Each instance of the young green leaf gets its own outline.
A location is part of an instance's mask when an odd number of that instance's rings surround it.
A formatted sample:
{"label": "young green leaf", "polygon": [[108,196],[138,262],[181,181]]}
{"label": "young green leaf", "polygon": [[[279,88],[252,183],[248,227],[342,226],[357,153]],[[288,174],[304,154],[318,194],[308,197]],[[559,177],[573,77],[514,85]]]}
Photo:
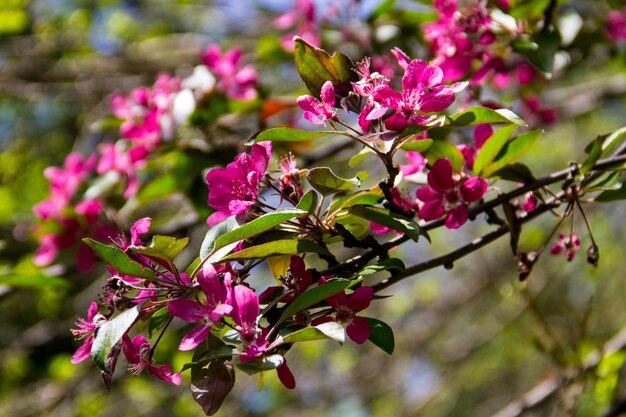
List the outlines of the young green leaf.
{"label": "young green leaf", "polygon": [[124,311],[113,319],[106,322],[97,328],[93,342],[91,352],[91,357],[99,368],[106,374],[110,374],[111,370],[108,364],[110,355],[115,346],[120,342],[123,337],[134,323],[138,317],[142,305],[138,305]]}
{"label": "young green leaf", "polygon": [[418,152],[422,153],[427,151],[433,143],[433,139],[419,139],[421,140],[410,141],[406,142],[401,145],[401,149],[408,151]]}
{"label": "young green leaf", "polygon": [[223,235],[239,227],[239,225],[236,220],[234,216],[228,218],[221,222],[210,228],[205,237],[202,243],[200,253],[200,257],[204,259],[211,253],[215,250],[215,245],[218,238]]}
{"label": "young green leaf", "polygon": [[286,208],[265,214],[241,226],[222,235],[216,239],[213,250],[218,250],[228,245],[257,235],[278,226],[288,220],[301,218],[308,215],[308,211],[301,210],[296,208]]}
{"label": "young green leaf", "polygon": [[288,239],[273,241],[246,248],[215,261],[220,263],[238,260],[261,259],[273,256],[284,255],[289,255],[307,252],[316,253],[326,255],[331,255],[328,251],[310,240]]}
{"label": "young green leaf", "polygon": [[155,235],[152,240],[151,244],[147,247],[139,246],[130,246],[129,249],[148,257],[166,266],[173,265],[173,259],[188,245],[189,238],[176,239],[176,238],[168,236]]}
{"label": "young green leaf", "polygon": [[420,228],[416,223],[410,219],[382,208],[360,205],[357,205],[350,207],[349,212],[365,219],[396,230],[405,234],[415,241],[419,240]]}
{"label": "young green leaf", "polygon": [[349,280],[331,280],[320,286],[311,288],[299,296],[290,304],[287,307],[279,319],[279,323],[299,312],[304,310],[344,290],[350,285],[351,281]]}
{"label": "young green leaf", "polygon": [[490,177],[495,172],[503,168],[512,164],[522,157],[535,143],[539,138],[543,132],[542,130],[534,130],[518,136],[507,142],[496,158],[494,162],[483,168],[481,175],[486,177]]}
{"label": "young green leaf", "polygon": [[327,196],[334,193],[348,190],[361,184],[361,181],[367,178],[367,173],[364,171],[358,173],[356,177],[349,179],[342,178],[335,175],[329,167],[318,167],[310,170],[307,174],[307,178],[310,184],[319,192],[324,196]]}
{"label": "young green leaf", "polygon": [[480,175],[484,167],[492,163],[496,157],[503,148],[508,140],[514,132],[517,127],[516,125],[510,125],[501,128],[495,132],[488,138],[479,151],[475,159],[473,167],[473,171],[476,176]]}
{"label": "young green leaf", "polygon": [[139,278],[150,279],[155,279],[154,273],[131,259],[125,252],[118,248],[113,246],[109,246],[88,238],[82,240],[91,247],[98,255],[102,260],[121,274]]}
{"label": "young green leaf", "polygon": [[358,80],[357,74],[352,69],[354,65],[350,59],[346,55],[336,52],[331,56],[325,51],[310,44],[301,38],[296,36],[295,41],[295,61],[297,69],[302,79],[312,95],[319,99],[322,85],[327,81],[331,80],[336,90],[340,94],[348,91],[349,82]]}
{"label": "young green leaf", "polygon": [[393,353],[395,346],[395,342],[393,332],[390,326],[383,322],[379,320],[372,318],[365,317],[370,325],[371,331],[369,338],[370,341],[377,346],[390,355]]}
{"label": "young green leaf", "polygon": [[296,208],[304,211],[310,214],[314,213],[314,212],[318,207],[319,201],[319,197],[317,193],[313,190],[309,190],[300,200],[297,205]]}
{"label": "young green leaf", "polygon": [[495,110],[484,107],[476,106],[455,114],[449,117],[449,123],[453,126],[471,126],[481,124],[510,123],[522,126],[528,126],[518,115],[507,109],[499,109]]}
{"label": "young green leaf", "polygon": [[464,156],[455,146],[448,142],[440,140],[434,140],[433,142],[424,155],[431,164],[434,164],[438,159],[445,158],[449,160],[452,164],[453,168],[456,172],[460,172],[464,163]]}
{"label": "young green leaf", "polygon": [[382,192],[379,187],[368,191],[360,191],[338,198],[333,201],[328,210],[330,214],[340,209],[346,209],[354,205],[367,205],[372,206],[378,204],[382,198]]}
{"label": "young green leaf", "polygon": [[551,27],[548,31],[543,30],[531,39],[518,38],[511,43],[514,50],[524,56],[538,69],[550,78],[552,75],[554,61],[554,57],[560,46],[561,42],[561,37],[558,31]]}
{"label": "young green leaf", "polygon": [[335,340],[341,344],[345,343],[346,331],[342,325],[336,322],[332,321],[317,325],[316,328],[329,338]]}
{"label": "young green leaf", "polygon": [[262,130],[254,134],[247,139],[246,145],[250,146],[255,143],[266,141],[277,142],[298,142],[310,140],[329,135],[335,134],[335,132],[319,132],[307,131],[286,127],[276,127]]}

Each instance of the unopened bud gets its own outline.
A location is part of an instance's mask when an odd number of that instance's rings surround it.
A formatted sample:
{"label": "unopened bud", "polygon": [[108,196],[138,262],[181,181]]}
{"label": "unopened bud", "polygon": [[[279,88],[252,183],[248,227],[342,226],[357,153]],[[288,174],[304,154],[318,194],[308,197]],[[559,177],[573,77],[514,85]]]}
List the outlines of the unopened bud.
{"label": "unopened bud", "polygon": [[599,250],[598,246],[592,243],[588,248],[587,251],[587,262],[591,264],[595,267],[597,267],[599,262]]}

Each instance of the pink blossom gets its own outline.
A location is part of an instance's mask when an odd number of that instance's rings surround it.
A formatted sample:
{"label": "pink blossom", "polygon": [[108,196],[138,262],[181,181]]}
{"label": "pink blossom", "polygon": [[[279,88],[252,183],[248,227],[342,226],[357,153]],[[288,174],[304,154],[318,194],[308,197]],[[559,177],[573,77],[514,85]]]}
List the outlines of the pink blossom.
{"label": "pink blossom", "polygon": [[129,337],[125,336],[123,340],[123,350],[129,365],[129,370],[136,375],[140,374],[144,369],[149,373],[164,381],[174,385],[180,385],[182,378],[181,374],[172,371],[172,366],[168,364],[159,366],[154,364],[152,358],[152,354],[149,343],[143,336],[140,335],[135,337],[131,340]]}
{"label": "pink blossom", "polygon": [[435,220],[446,214],[445,226],[450,229],[457,229],[467,221],[469,213],[468,208],[469,204],[480,199],[487,190],[487,183],[485,179],[478,177],[468,178],[457,174],[453,175],[452,164],[448,159],[443,158],[436,161],[428,175],[428,185],[420,188],[416,193],[417,199],[421,201],[422,205],[418,213],[419,217],[427,221]]}
{"label": "pink blossom", "polygon": [[[349,296],[344,292],[339,293],[326,299],[326,300],[335,311],[335,321],[345,326],[347,335],[357,344],[362,344],[368,339],[371,332],[371,328],[368,321],[364,318],[355,314],[367,308],[372,300],[374,295],[373,289],[368,286],[363,286],[358,288]],[[316,325],[331,320],[330,318],[323,318],[315,322]],[[324,277],[320,280],[324,281]]]}
{"label": "pink blossom", "polygon": [[574,233],[567,235],[562,233],[559,234],[557,242],[551,247],[550,251],[552,255],[558,255],[562,253],[565,253],[567,260],[571,262],[575,256],[575,252],[579,250],[581,246],[580,238]]}
{"label": "pink blossom", "polygon": [[393,109],[396,113],[385,120],[385,125],[389,130],[403,131],[408,124],[424,125],[435,117],[423,113],[441,112],[448,108],[455,99],[455,94],[467,87],[467,82],[461,82],[448,86],[442,84],[443,74],[441,68],[429,65],[423,61],[416,59],[409,62],[402,80],[402,93],[395,91],[388,84],[377,87],[373,94],[374,100],[381,103],[383,107]]}
{"label": "pink blossom", "polygon": [[130,198],[138,192],[139,184],[137,175],[139,170],[143,168],[149,155],[149,149],[144,145],[140,145],[134,146],[130,143],[124,140],[120,140],[114,144],[106,143],[100,145],[99,149],[101,156],[98,162],[97,169],[98,174],[104,175],[110,172],[114,172],[127,179],[127,184],[124,193],[124,198]]}
{"label": "pink blossom", "polygon": [[258,95],[256,90],[257,80],[257,74],[255,70],[251,65],[241,66],[242,51],[237,48],[222,53],[218,45],[214,44],[208,47],[202,56],[202,61],[219,79],[217,87],[226,94],[229,98],[237,100],[254,100]]}
{"label": "pink blossom", "polygon": [[133,89],[128,97],[120,93],[116,93],[111,96],[110,105],[114,115],[123,120],[120,130],[121,135],[127,139],[141,144],[151,149],[159,145],[162,139],[169,139],[174,134],[170,112],[176,94],[181,88],[181,80],[162,73],[157,79],[152,90],[145,86]]}
{"label": "pink blossom", "polygon": [[321,88],[321,101],[309,95],[305,95],[298,97],[297,102],[299,106],[304,112],[305,119],[314,124],[320,125],[325,124],[330,120],[337,120],[337,114],[333,109],[335,102],[335,93],[332,81],[326,81]]}
{"label": "pink blossom", "polygon": [[192,323],[203,322],[201,325],[196,327],[183,338],[179,346],[179,350],[184,351],[191,350],[197,347],[208,335],[211,329],[212,324],[220,321],[224,316],[232,311],[231,300],[231,277],[229,273],[224,274],[223,282],[221,282],[217,272],[211,264],[204,264],[202,271],[198,276],[198,282],[202,291],[207,299],[202,302],[194,301],[183,298],[173,300],[168,305],[168,310],[175,316],[187,322]]}
{"label": "pink blossom", "polygon": [[465,160],[465,166],[470,170],[472,170],[478,152],[493,133],[493,128],[488,124],[480,124],[475,127],[474,132],[474,146],[464,144],[456,146],[463,155]]}
{"label": "pink blossom", "polygon": [[617,43],[621,43],[626,42],[626,7],[621,12],[617,10],[611,10],[607,17],[607,23],[606,30],[608,35],[611,39]]}
{"label": "pink blossom", "polygon": [[238,285],[233,288],[232,307],[233,307],[231,315],[232,319],[238,327],[237,329],[240,334],[243,341],[249,343],[256,339],[260,332],[257,326],[257,321],[259,314],[259,301],[253,290],[243,285]]}
{"label": "pink blossom", "polygon": [[294,50],[295,44],[293,38],[297,35],[309,43],[315,46],[321,45],[318,27],[315,17],[315,3],[311,0],[296,0],[293,9],[275,18],[273,22],[276,28],[281,29],[294,29],[282,37],[282,45],[285,50],[290,51]]}
{"label": "pink blossom", "polygon": [[81,346],[77,350],[71,358],[71,363],[75,364],[83,361],[91,356],[91,350],[94,338],[94,333],[98,326],[98,321],[104,319],[104,317],[98,314],[98,307],[95,302],[91,302],[88,311],[86,320],[79,317],[77,317],[76,328],[71,330],[72,334],[78,338],[76,339],[85,339]]}
{"label": "pink blossom", "polygon": [[244,153],[237,156],[235,160],[224,168],[216,168],[209,171],[206,176],[209,192],[208,205],[217,210],[208,218],[207,223],[212,226],[231,216],[245,215],[250,207],[254,205],[258,196],[258,187],[266,172],[271,155],[271,142],[262,142],[252,146],[251,155]]}

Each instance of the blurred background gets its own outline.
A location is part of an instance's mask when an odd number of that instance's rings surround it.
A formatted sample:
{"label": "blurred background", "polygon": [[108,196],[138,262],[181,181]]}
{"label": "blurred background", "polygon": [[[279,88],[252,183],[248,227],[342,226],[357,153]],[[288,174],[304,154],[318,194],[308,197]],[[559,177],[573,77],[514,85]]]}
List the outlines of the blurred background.
{"label": "blurred background", "polygon": [[[151,84],[159,72],[187,76],[199,60],[200,52],[211,43],[244,48],[246,62],[254,62],[267,96],[279,96],[304,90],[287,52],[278,49],[278,35],[266,35],[273,18],[291,9],[293,0],[198,1],[131,0],[1,0],[0,5],[0,274],[0,415],[10,417],[203,416],[189,392],[188,373],[180,388],[147,377],[116,373],[111,390],[106,392],[97,370],[89,363],[69,364],[77,345],[69,331],[77,314],[82,315],[106,279],[102,265],[85,274],[67,266],[53,265],[42,276],[31,260],[35,249],[32,207],[48,195],[48,183],[42,173],[47,166],[60,166],[70,151],[89,153],[109,135],[100,125],[109,113],[109,94]],[[624,376],[626,317],[625,207],[622,203],[589,206],[587,214],[601,251],[598,269],[586,263],[584,250],[591,241],[583,226],[576,226],[584,247],[570,264],[562,257],[542,256],[528,281],[521,283],[506,237],[456,263],[452,269],[436,269],[406,280],[386,291],[392,298],[373,303],[367,314],[387,322],[395,330],[396,350],[391,357],[371,345],[337,344],[331,341],[298,345],[287,357],[298,384],[296,391],[285,390],[271,373],[259,393],[256,379],[240,373],[234,391],[217,415],[224,416],[416,416],[603,416],[626,395]],[[603,19],[609,9],[623,7],[617,2],[560,1],[561,11],[582,21],[574,42],[564,48],[572,61],[541,93],[545,101],[560,113],[558,123],[542,125],[547,132],[525,161],[540,175],[565,168],[570,161],[584,158],[584,146],[599,134],[614,131],[626,122],[624,46],[605,42]],[[392,27],[404,43],[422,22],[434,19],[428,2],[398,1],[364,1],[351,4],[349,14],[328,27],[325,40],[330,43],[347,28],[355,34]],[[475,221],[454,234],[432,233],[433,245],[420,244],[400,249],[406,258],[417,261],[444,253],[490,230],[488,225]],[[520,245],[530,251],[542,245],[552,230],[554,221],[546,216],[525,228]],[[176,351],[178,339],[167,336],[160,347],[175,357],[174,367],[180,369],[190,356]],[[548,1],[517,1],[529,9],[545,10]],[[395,39],[380,37],[379,46],[394,45]],[[338,48],[353,54],[360,50],[345,43]],[[227,133],[242,139],[247,136],[243,132],[233,128]]]}

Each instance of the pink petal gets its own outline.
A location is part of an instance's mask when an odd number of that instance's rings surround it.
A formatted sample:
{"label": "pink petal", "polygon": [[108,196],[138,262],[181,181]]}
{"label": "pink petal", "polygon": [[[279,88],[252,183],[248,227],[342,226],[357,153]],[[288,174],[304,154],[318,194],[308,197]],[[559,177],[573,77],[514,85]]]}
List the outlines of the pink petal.
{"label": "pink petal", "polygon": [[288,369],[286,358],[283,363],[276,369],[278,378],[284,386],[288,389],[295,389],[296,385],[295,378],[289,368]]}
{"label": "pink petal", "polygon": [[210,332],[211,328],[211,323],[207,323],[196,327],[184,336],[178,348],[181,351],[187,351],[191,350],[195,348],[204,341]]}
{"label": "pink petal", "polygon": [[320,102],[312,96],[308,95],[304,95],[297,98],[297,104],[302,110],[306,112],[310,112],[314,114],[318,114],[319,110],[318,111],[318,106]]}
{"label": "pink petal", "polygon": [[368,286],[363,286],[356,289],[350,296],[347,301],[347,305],[350,310],[355,313],[363,310],[368,307],[374,296],[374,292],[372,288]]}
{"label": "pink petal", "polygon": [[462,197],[465,202],[470,203],[478,200],[484,195],[487,190],[488,185],[486,180],[480,177],[474,177],[467,180],[461,185],[460,190]]}
{"label": "pink petal", "polygon": [[480,149],[487,140],[493,133],[493,128],[488,124],[480,124],[475,127],[474,131],[475,145],[477,149]]}
{"label": "pink petal", "polygon": [[168,305],[168,309],[171,314],[189,323],[195,323],[206,319],[208,315],[207,308],[203,305],[194,301],[186,299],[178,299],[171,301]]}
{"label": "pink petal", "polygon": [[346,328],[346,331],[348,335],[355,343],[359,344],[363,344],[368,339],[371,332],[371,328],[368,321],[364,318],[360,317],[355,317]]}
{"label": "pink petal", "polygon": [[164,381],[174,385],[179,385],[182,381],[182,374],[178,373],[172,371],[172,365],[164,365],[159,367],[151,365],[148,365],[147,368],[148,372],[152,374],[158,378]]}
{"label": "pink petal", "polygon": [[428,183],[435,191],[442,193],[446,192],[454,187],[456,182],[454,180],[452,174],[452,164],[447,158],[439,158],[433,165],[427,177]]}
{"label": "pink petal", "polygon": [[432,200],[427,202],[420,208],[418,212],[418,216],[422,219],[428,221],[439,219],[445,212],[445,208],[440,200]]}
{"label": "pink petal", "polygon": [[233,290],[233,301],[234,301],[232,317],[237,324],[243,327],[254,325],[259,314],[259,304],[258,299],[253,290],[243,285],[237,285]]}
{"label": "pink petal", "polygon": [[71,364],[76,364],[81,362],[85,360],[91,356],[91,350],[93,343],[94,336],[89,336],[84,342],[77,350],[74,354],[71,359]]}
{"label": "pink petal", "polygon": [[151,218],[146,217],[136,221],[130,230],[131,234],[131,244],[136,245],[141,242],[139,238],[148,233],[151,223]]}
{"label": "pink petal", "polygon": [[467,207],[463,205],[459,205],[449,211],[445,221],[445,226],[449,229],[456,229],[460,227],[465,224],[468,218],[469,212]]}
{"label": "pink petal", "polygon": [[335,94],[334,87],[332,81],[329,80],[324,83],[321,89],[321,93],[320,94],[322,101],[332,107],[335,103]]}

